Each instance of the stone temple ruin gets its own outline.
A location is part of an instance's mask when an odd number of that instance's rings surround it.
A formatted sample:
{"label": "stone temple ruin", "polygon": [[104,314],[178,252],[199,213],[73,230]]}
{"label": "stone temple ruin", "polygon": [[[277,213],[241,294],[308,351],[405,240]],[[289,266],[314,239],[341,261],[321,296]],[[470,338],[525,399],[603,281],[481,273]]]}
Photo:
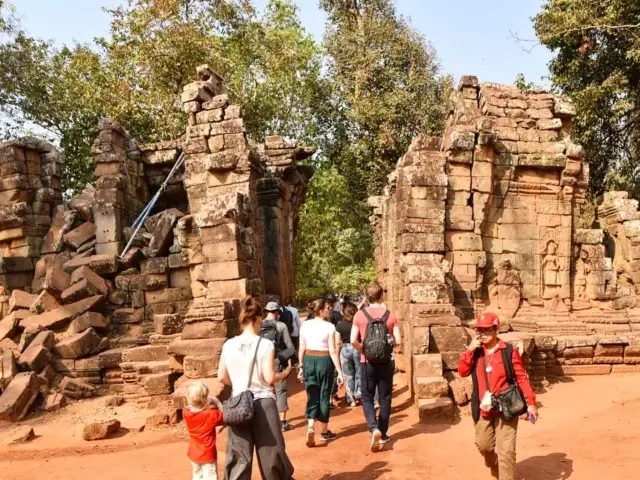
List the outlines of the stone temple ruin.
{"label": "stone temple ruin", "polygon": [[503,323],[504,338],[518,343],[533,383],[542,388],[560,376],[638,371],[640,360],[640,218],[637,200],[627,199],[627,192],[608,192],[597,210],[597,220],[588,220],[586,194],[589,172],[580,147],[571,141],[572,105],[544,90],[521,91],[515,87],[478,82],[476,77],[463,77],[452,99],[443,138],[417,137],[390,176],[384,195],[370,198],[379,278],[386,288],[388,304],[401,315],[406,349],[400,361],[412,378],[411,387],[424,418],[452,414],[454,402],[463,406],[471,396],[471,381],[457,376],[457,361],[470,340],[473,318],[486,309],[498,313]]}
{"label": "stone temple ruin", "polygon": [[[92,149],[97,183],[65,203],[61,193],[61,156],[52,145],[30,137],[0,144],[0,411],[0,420],[19,421],[37,404],[47,411],[59,409],[69,399],[111,393],[144,404],[152,400],[173,412],[166,419],[175,419],[188,383],[197,378],[209,384],[213,393],[223,394],[223,388],[215,378],[222,343],[235,334],[240,299],[249,293],[264,299],[294,294],[293,249],[299,210],[311,172],[297,163],[313,154],[315,148],[299,147],[277,136],[267,137],[264,144],[255,144],[246,137],[242,107],[230,104],[220,78],[206,66],[198,68],[199,80],[186,86],[181,98],[189,120],[184,138],[140,146],[115,122],[103,121]],[[182,153],[185,166],[172,178],[124,257],[119,255],[134,233],[130,226],[165,180]]]}

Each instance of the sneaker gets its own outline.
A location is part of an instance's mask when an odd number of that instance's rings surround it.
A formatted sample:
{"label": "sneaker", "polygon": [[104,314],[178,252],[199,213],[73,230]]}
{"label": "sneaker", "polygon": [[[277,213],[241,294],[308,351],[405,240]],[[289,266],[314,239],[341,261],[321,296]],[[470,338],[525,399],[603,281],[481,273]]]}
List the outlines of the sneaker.
{"label": "sneaker", "polygon": [[328,441],[333,440],[337,438],[337,434],[334,433],[329,430],[325,431],[327,432],[321,433],[321,436],[324,441]]}
{"label": "sneaker", "polygon": [[381,438],[380,440],[380,444],[384,445],[384,444],[388,443],[391,439],[388,435],[384,434]]}
{"label": "sneaker", "polygon": [[306,446],[310,448],[316,447],[315,446],[315,432],[313,428],[309,428],[307,432],[306,441]]}
{"label": "sneaker", "polygon": [[350,408],[351,406],[352,408],[357,406],[356,401],[352,401],[350,404]]}
{"label": "sneaker", "polygon": [[287,432],[292,430],[295,428],[290,423],[286,421],[282,421],[281,423],[281,427],[283,432]]}
{"label": "sneaker", "polygon": [[375,410],[378,411],[380,410],[380,406],[377,402],[374,406]]}
{"label": "sneaker", "polygon": [[381,438],[382,440],[382,433],[378,430],[377,429],[372,432],[370,446],[371,452],[374,453],[379,452],[382,447]]}

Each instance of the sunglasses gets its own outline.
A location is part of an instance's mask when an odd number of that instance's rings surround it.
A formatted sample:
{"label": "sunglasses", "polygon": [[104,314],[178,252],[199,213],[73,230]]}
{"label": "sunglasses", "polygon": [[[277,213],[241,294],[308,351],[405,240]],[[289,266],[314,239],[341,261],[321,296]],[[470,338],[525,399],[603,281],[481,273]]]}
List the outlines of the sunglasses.
{"label": "sunglasses", "polygon": [[477,328],[475,329],[476,333],[481,334],[479,335],[485,334],[489,334],[494,332],[495,328],[493,327],[489,328]]}

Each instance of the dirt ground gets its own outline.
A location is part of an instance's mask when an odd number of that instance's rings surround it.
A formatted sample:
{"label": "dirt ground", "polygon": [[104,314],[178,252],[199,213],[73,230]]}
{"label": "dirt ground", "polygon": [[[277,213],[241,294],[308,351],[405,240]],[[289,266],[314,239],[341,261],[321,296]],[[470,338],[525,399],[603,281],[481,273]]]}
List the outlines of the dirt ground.
{"label": "dirt ground", "polygon": [[[34,477],[50,480],[149,478],[160,480],[189,479],[190,475],[186,454],[186,434],[183,426],[138,432],[151,411],[126,405],[113,409],[102,406],[102,400],[72,404],[55,415],[28,419],[24,423],[33,426],[38,437],[29,444],[0,448],[0,480],[22,480]],[[635,479],[640,466],[640,414],[640,374],[576,378],[573,382],[558,384],[539,397],[541,418],[535,426],[521,421],[518,442],[518,478],[529,480],[592,479]],[[417,412],[410,404],[403,378],[399,375],[390,433],[393,441],[379,454],[370,454],[361,409],[338,408],[332,418],[331,427],[340,436],[333,443],[310,450],[304,446],[304,393],[297,384],[293,386],[291,421],[297,428],[286,434],[287,448],[296,468],[295,479],[340,480],[488,479],[487,473],[473,443],[472,420],[466,415],[455,423],[429,426],[417,425]],[[90,419],[115,418],[120,418],[123,427],[115,438],[98,442],[84,442],[81,437],[82,426]],[[220,465],[224,464],[225,432],[219,436]],[[7,426],[0,428],[0,444],[7,431]],[[256,468],[253,478],[260,478]]]}

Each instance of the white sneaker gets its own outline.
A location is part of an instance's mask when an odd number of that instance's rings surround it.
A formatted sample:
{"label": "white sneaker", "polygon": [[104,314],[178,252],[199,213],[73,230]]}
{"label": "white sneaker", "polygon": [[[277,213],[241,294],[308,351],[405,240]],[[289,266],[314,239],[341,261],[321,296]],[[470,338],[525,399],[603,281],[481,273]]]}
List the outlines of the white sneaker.
{"label": "white sneaker", "polygon": [[370,449],[372,453],[375,453],[380,451],[382,447],[381,438],[382,440],[382,433],[377,429],[372,432],[371,438]]}
{"label": "white sneaker", "polygon": [[312,428],[307,429],[306,444],[307,447],[311,448],[315,447],[315,430]]}
{"label": "white sneaker", "polygon": [[380,444],[383,445],[389,442],[392,439],[387,435],[382,435],[380,440]]}

